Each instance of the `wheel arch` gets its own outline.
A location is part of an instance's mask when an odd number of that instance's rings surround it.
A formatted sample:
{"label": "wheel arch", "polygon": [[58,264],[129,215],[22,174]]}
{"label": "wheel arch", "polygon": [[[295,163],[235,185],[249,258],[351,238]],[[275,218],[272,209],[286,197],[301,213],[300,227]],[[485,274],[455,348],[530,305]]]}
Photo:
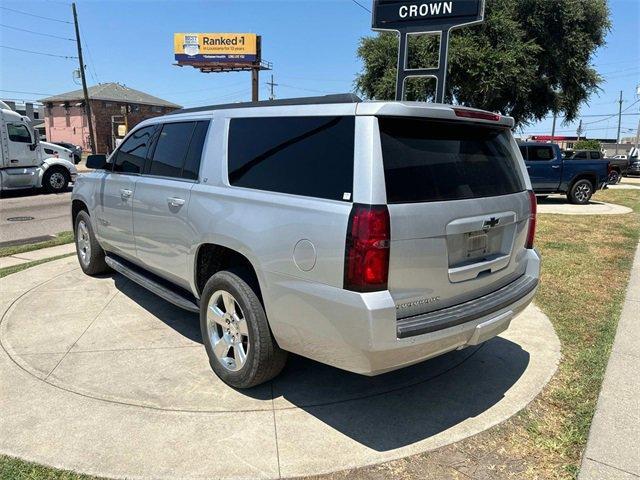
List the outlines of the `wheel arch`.
{"label": "wheel arch", "polygon": [[597,190],[597,177],[596,173],[592,172],[584,172],[577,175],[572,179],[570,183],[567,191],[570,192],[575,184],[579,181],[584,179],[589,181],[592,185],[594,194]]}
{"label": "wheel arch", "polygon": [[194,284],[198,297],[201,295],[205,285],[209,278],[219,271],[233,269],[241,269],[245,271],[247,276],[246,280],[256,289],[256,294],[263,303],[263,298],[261,284],[256,268],[249,258],[241,252],[235,249],[220,244],[212,243],[204,243],[198,246],[195,256],[194,263]]}
{"label": "wheel arch", "polygon": [[78,215],[81,211],[86,211],[90,218],[89,208],[83,200],[77,199],[72,200],[71,210],[72,222],[72,227],[75,234],[76,223],[76,219]]}

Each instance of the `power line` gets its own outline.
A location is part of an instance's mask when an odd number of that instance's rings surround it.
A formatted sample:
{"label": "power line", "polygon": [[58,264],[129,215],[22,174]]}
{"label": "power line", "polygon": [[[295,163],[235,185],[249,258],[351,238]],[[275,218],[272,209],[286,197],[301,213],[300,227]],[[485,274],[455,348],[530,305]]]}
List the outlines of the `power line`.
{"label": "power line", "polygon": [[64,40],[71,41],[75,41],[74,39],[70,38],[63,37],[55,35],[38,32],[20,28],[2,24],[0,24],[0,27],[4,27],[5,28],[29,33],[37,35]]}
{"label": "power line", "polygon": [[[609,115],[608,117],[598,120],[586,123],[584,125],[588,125],[602,122],[610,119],[614,117],[619,115],[619,113],[614,113],[616,114]],[[638,100],[633,103],[625,108],[625,109],[621,111],[620,115],[628,110],[632,107],[640,102],[640,100]]]}
{"label": "power line", "polygon": [[72,22],[54,18],[37,15],[30,13],[6,7],[0,6],[0,10],[1,9],[9,11],[16,13],[34,17],[37,18],[49,20],[67,24],[72,24]]}
{"label": "power line", "polygon": [[73,56],[66,56],[47,53],[28,50],[12,47],[1,45],[0,44],[0,48],[3,48],[12,50],[17,51],[34,54],[46,56],[62,58],[67,59],[76,59],[79,57]]}
{"label": "power line", "polygon": [[5,92],[22,94],[37,95],[54,95],[50,93],[34,92],[22,91],[18,91],[10,90],[0,89],[0,91]]}
{"label": "power line", "polygon": [[299,90],[304,91],[316,93],[321,93],[326,94],[333,93],[328,91],[322,90],[305,88],[293,86],[294,85],[284,84],[280,83],[279,85],[283,87]]}
{"label": "power line", "polygon": [[372,13],[370,9],[360,3],[356,0],[352,0],[353,4],[354,3],[363,9],[370,13]]}

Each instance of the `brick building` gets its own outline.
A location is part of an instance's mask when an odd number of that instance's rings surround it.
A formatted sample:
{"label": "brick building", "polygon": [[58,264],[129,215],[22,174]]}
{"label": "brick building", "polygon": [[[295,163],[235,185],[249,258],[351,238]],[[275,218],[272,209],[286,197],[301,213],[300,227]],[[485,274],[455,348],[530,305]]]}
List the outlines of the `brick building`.
{"label": "brick building", "polygon": [[[117,145],[117,139],[122,138],[123,126],[127,125],[129,130],[143,120],[165,114],[181,106],[116,83],[105,83],[89,87],[88,90],[96,139],[97,153],[110,153]],[[67,142],[82,146],[85,151],[90,151],[88,122],[84,107],[84,97],[82,89],[45,98],[41,100],[44,106],[46,136],[49,142]]]}

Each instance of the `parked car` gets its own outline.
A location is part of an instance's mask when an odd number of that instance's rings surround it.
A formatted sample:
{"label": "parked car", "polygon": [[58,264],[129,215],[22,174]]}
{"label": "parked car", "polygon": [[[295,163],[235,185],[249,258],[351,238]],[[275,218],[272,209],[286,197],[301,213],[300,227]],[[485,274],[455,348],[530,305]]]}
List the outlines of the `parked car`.
{"label": "parked car", "polygon": [[29,118],[21,115],[12,110],[4,103],[0,101],[0,192],[11,190],[34,188],[43,188],[50,193],[61,193],[67,190],[69,182],[74,181],[78,171],[72,161],[72,152],[60,146],[40,141],[37,131],[33,129]]}
{"label": "parked car", "polygon": [[52,142],[55,144],[63,147],[68,149],[72,152],[74,161],[74,164],[79,164],[81,160],[83,151],[81,147],[70,143],[64,142]]}
{"label": "parked car", "polygon": [[458,348],[479,344],[499,334],[530,302],[538,285],[540,258],[533,248],[537,202],[511,132],[513,119],[473,109],[408,102],[363,102],[352,95],[333,96],[187,109],[140,123],[110,156],[88,156],[87,166],[94,171],[79,178],[72,195],[72,212],[79,263],[86,274],[96,275],[110,267],[176,305],[200,314],[202,337],[213,370],[223,381],[237,388],[247,388],[269,380],[281,372],[288,351],[359,374],[373,375],[401,368]]}
{"label": "parked car", "polygon": [[610,162],[606,160],[585,160],[578,158],[564,159],[560,148],[555,144],[532,142],[520,143],[520,150],[525,162],[535,193],[540,196],[545,196],[556,193],[566,194],[570,202],[576,204],[587,204],[594,193],[598,190],[606,188],[610,172]]}

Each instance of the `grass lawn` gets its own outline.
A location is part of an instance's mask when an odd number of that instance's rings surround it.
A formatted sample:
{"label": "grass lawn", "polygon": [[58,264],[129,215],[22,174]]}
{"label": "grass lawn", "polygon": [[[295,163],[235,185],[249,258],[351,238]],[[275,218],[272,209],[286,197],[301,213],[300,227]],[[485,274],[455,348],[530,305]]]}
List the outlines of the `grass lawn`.
{"label": "grass lawn", "polygon": [[[550,318],[562,343],[562,359],[557,373],[539,396],[521,413],[492,429],[447,447],[380,465],[319,477],[337,479],[399,478],[408,479],[481,478],[504,479],[571,479],[576,477],[619,318],[635,250],[640,238],[640,190],[612,190],[598,193],[594,199],[633,207],[634,213],[626,215],[590,216],[540,215],[536,246],[543,256],[542,280],[535,302]],[[34,465],[20,460],[0,456],[0,479],[84,479],[89,478]],[[466,464],[472,467],[464,472],[459,467]]]}
{"label": "grass lawn", "polygon": [[71,243],[74,241],[73,232],[71,231],[66,231],[57,234],[55,238],[41,242],[30,244],[0,247],[0,257],[4,257],[50,247]]}

